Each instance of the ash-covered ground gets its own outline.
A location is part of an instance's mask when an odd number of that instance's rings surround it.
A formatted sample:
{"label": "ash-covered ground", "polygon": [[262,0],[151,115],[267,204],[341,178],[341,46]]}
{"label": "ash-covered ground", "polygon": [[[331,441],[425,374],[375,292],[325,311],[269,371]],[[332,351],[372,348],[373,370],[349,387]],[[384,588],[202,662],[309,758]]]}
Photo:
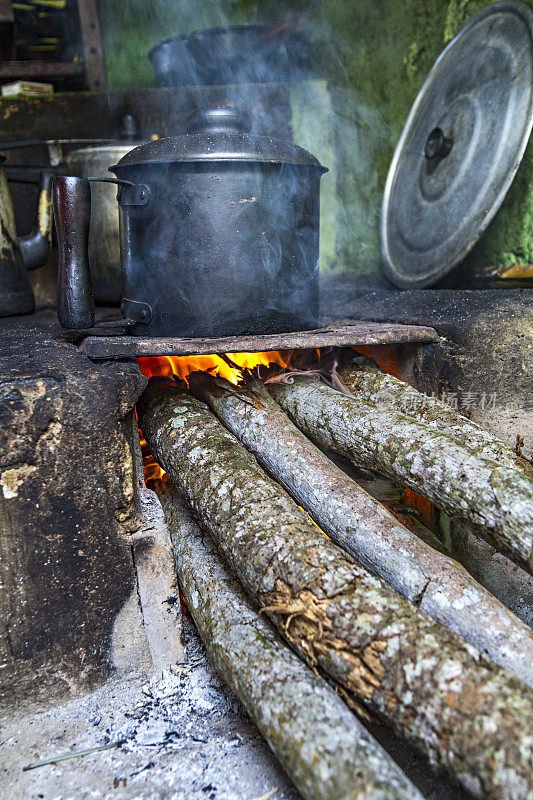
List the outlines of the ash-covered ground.
{"label": "ash-covered ground", "polygon": [[[137,676],[111,681],[93,693],[31,717],[15,719],[2,725],[0,733],[0,799],[5,800],[243,800],[297,800],[298,796],[240,703],[222,683],[210,664],[192,621],[185,612],[183,619],[187,661],[151,678]],[[25,771],[24,766],[50,758],[123,740],[123,744],[110,749]]]}

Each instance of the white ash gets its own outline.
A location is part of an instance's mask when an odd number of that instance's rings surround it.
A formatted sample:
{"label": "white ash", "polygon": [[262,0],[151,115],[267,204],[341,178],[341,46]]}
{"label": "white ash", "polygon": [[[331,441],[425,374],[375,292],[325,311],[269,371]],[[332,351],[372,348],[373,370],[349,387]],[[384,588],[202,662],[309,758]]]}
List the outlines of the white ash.
{"label": "white ash", "polygon": [[[26,798],[33,800],[257,800],[270,794],[271,800],[298,800],[298,795],[241,705],[223,685],[211,666],[189,615],[184,613],[183,622],[188,662],[151,679],[137,674],[108,683],[93,693],[30,717],[4,720],[0,737],[0,798]],[[423,761],[381,726],[372,726],[372,732],[407,772],[428,800],[467,800],[464,791],[431,774]],[[121,746],[24,772],[23,766],[52,757],[98,746],[126,738]]]}
{"label": "white ash", "polygon": [[[174,666],[155,678],[137,675],[109,683],[94,693],[28,718],[6,721],[1,734],[0,797],[38,800],[196,800],[256,800],[274,790],[271,800],[295,800],[299,797],[240,703],[223,685],[210,664],[192,621],[185,612],[183,621],[188,658],[187,664]],[[23,772],[22,766],[56,756],[122,740],[127,740],[118,747]]]}
{"label": "white ash", "polygon": [[243,712],[240,704],[224,686],[214,672],[204,666],[202,660],[192,664],[176,665],[163,672],[160,678],[153,677],[142,687],[143,699],[135,704],[131,711],[126,711],[127,723],[117,728],[111,726],[106,733],[110,742],[126,740],[122,748],[131,752],[136,748],[164,744],[174,748],[186,747],[190,739],[196,742],[208,742],[217,718],[227,713],[230,708],[235,715]]}

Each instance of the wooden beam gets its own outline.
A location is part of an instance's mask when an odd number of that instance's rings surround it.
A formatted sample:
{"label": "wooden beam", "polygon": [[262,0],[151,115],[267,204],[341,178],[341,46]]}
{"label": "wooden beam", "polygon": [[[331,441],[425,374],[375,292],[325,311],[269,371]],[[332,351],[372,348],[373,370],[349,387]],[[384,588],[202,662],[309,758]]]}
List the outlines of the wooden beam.
{"label": "wooden beam", "polygon": [[9,59],[13,54],[13,44],[14,16],[11,0],[0,0],[0,60]]}
{"label": "wooden beam", "polygon": [[439,339],[435,330],[427,327],[393,324],[351,321],[342,321],[338,324],[311,331],[285,333],[266,335],[257,335],[216,338],[188,338],[168,337],[146,338],[129,336],[101,337],[89,336],[83,340],[80,347],[91,359],[119,359],[131,357],[174,355],[179,356],[234,352],[262,352],[275,350],[312,349],[317,347],[408,343],[430,343]]}
{"label": "wooden beam", "polygon": [[83,48],[87,86],[90,91],[101,91],[107,89],[107,74],[101,36],[100,24],[96,0],[78,0],[78,15]]}
{"label": "wooden beam", "polygon": [[[32,139],[79,138],[116,138],[120,131],[120,123],[125,113],[132,113],[139,122],[139,138],[148,138],[152,135],[171,136],[181,132],[186,117],[201,106],[227,103],[230,96],[228,86],[186,87],[152,88],[138,90],[58,93],[46,98],[4,98],[0,100],[0,142],[28,139],[30,130]],[[290,134],[290,119],[273,119],[264,113],[264,109],[273,108],[286,101],[286,87],[280,84],[244,84],[231,88],[231,97],[252,107],[253,130],[259,134],[287,138]],[[70,68],[83,77],[85,67],[83,63],[73,64],[62,63],[52,66],[68,76]],[[30,78],[33,73],[2,74],[1,70],[9,65],[0,65],[0,79]],[[24,70],[39,62],[18,62]],[[49,69],[52,62],[43,62]]]}

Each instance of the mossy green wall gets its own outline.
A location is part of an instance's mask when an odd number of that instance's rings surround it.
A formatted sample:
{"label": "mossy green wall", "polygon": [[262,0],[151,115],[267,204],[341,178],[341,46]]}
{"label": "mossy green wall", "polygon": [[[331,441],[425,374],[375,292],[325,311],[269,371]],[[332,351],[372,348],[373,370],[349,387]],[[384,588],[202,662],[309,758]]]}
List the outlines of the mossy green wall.
{"label": "mossy green wall", "polygon": [[[353,270],[362,275],[376,275],[379,271],[379,219],[382,190],[395,145],[416,94],[437,56],[470,17],[488,4],[482,0],[320,0],[287,2],[283,0],[224,0],[220,2],[209,0],[100,0],[99,4],[111,89],[153,85],[153,73],[145,55],[151,45],[172,35],[222,24],[277,20],[289,10],[300,9],[310,23],[317,43],[317,62],[329,82],[331,102],[335,115],[329,127],[336,155],[335,167],[338,199],[335,210],[335,254],[327,261],[336,268]],[[501,210],[467,261],[481,266],[533,262],[533,149],[531,145]]]}

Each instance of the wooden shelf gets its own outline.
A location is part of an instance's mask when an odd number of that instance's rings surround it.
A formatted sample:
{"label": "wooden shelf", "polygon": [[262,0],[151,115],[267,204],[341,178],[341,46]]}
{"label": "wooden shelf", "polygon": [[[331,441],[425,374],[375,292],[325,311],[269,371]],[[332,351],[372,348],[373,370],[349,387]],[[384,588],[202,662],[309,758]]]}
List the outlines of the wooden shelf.
{"label": "wooden shelf", "polygon": [[27,80],[49,78],[64,78],[81,76],[85,74],[85,63],[77,62],[15,61],[9,62],[0,62],[0,81],[12,81],[22,79]]}
{"label": "wooden shelf", "polygon": [[[81,61],[72,62],[54,61],[0,61],[0,82],[9,82],[17,80],[45,80],[59,84],[60,90],[71,89],[85,89],[91,91],[104,91],[108,85],[102,43],[97,0],[76,0],[78,24],[77,34]],[[1,27],[5,15],[2,12],[4,0],[0,0],[0,34],[7,38]],[[10,48],[0,48],[5,58],[16,53]],[[72,87],[68,84],[72,80]]]}

